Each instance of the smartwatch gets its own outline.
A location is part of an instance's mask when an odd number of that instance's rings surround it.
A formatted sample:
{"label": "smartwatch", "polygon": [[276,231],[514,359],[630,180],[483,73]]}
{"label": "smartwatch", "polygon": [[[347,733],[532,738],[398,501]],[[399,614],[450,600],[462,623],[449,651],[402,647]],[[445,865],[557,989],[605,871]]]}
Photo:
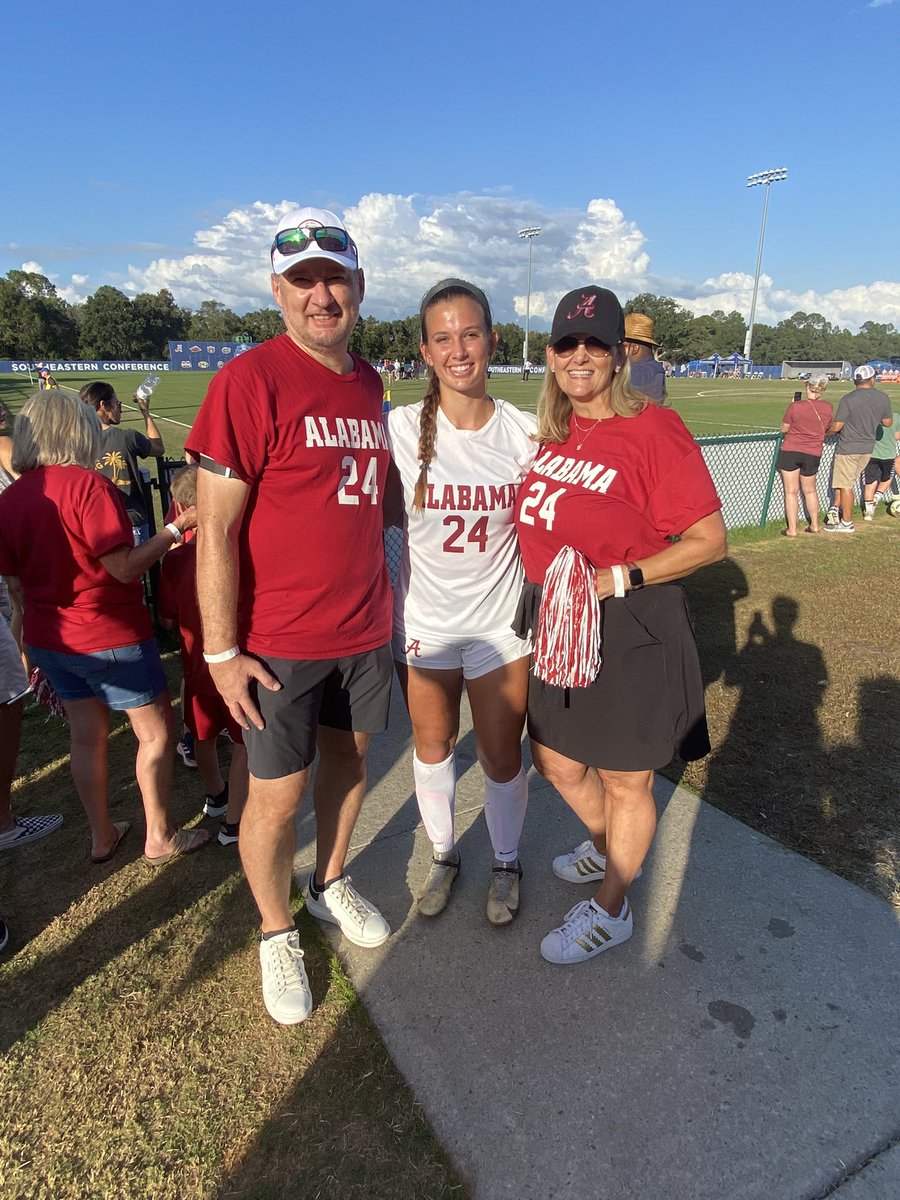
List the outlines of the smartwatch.
{"label": "smartwatch", "polygon": [[637,590],[642,588],[645,584],[643,572],[636,564],[630,563],[627,568],[628,572],[629,584],[630,590]]}

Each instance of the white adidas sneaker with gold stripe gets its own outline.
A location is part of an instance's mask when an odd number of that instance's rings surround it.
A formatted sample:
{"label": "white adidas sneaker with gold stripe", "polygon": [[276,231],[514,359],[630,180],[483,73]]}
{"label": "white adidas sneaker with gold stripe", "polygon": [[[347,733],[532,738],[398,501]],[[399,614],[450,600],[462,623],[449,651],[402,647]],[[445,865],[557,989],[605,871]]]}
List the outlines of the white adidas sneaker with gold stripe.
{"label": "white adidas sneaker with gold stripe", "polygon": [[542,957],[549,962],[564,965],[582,962],[631,938],[633,931],[633,920],[630,905],[626,896],[619,917],[612,918],[593,899],[576,904],[567,914],[562,925],[548,933],[542,941],[540,949]]}

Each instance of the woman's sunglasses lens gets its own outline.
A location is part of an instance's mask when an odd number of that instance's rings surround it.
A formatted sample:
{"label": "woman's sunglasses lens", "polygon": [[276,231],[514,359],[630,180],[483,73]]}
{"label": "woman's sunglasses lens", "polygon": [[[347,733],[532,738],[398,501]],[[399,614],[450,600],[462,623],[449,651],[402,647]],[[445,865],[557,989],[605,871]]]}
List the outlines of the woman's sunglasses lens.
{"label": "woman's sunglasses lens", "polygon": [[565,356],[574,353],[578,345],[578,339],[573,336],[568,336],[562,338],[556,342],[553,348],[557,353]]}

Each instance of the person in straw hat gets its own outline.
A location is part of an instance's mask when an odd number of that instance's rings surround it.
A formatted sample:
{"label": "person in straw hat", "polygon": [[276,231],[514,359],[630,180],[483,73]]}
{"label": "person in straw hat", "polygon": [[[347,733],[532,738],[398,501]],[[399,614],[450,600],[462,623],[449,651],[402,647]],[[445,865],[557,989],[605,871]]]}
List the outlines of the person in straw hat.
{"label": "person in straw hat", "polygon": [[625,316],[625,351],[631,366],[631,386],[657,405],[666,401],[666,387],[664,366],[655,358],[655,352],[660,343],[654,339],[654,322],[652,318],[640,313],[632,313]]}

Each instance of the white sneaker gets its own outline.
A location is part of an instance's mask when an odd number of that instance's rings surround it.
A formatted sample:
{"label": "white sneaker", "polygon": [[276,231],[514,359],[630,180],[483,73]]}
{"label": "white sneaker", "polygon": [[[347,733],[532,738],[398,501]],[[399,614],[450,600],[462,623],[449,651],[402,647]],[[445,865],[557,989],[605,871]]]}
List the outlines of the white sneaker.
{"label": "white sneaker", "polygon": [[874,501],[865,503],[864,521],[871,522],[874,518],[876,505]]}
{"label": "white sneaker", "polygon": [[303,1021],[311,1014],[313,1002],[303,961],[304,954],[299,944],[299,935],[296,930],[260,941],[259,954],[262,973],[263,996],[266,1008],[272,1018],[281,1025],[293,1025]]}
{"label": "white sneaker", "polygon": [[840,518],[840,513],[837,507],[832,506],[828,510],[825,520],[826,527],[835,527],[838,525]]}
{"label": "white sneaker", "polygon": [[365,948],[374,948],[384,943],[390,935],[391,930],[386,920],[376,907],[362,897],[352,885],[351,877],[345,874],[326,889],[315,899],[307,886],[305,893],[307,910],[319,919],[337,924],[345,937],[355,945]]}
{"label": "white sneaker", "polygon": [[[557,876],[569,882],[598,882],[604,879],[606,871],[606,857],[597,851],[591,839],[587,839],[570,853],[556,857],[552,863],[552,869]],[[634,879],[641,877],[642,871],[639,867]]]}
{"label": "white sneaker", "polygon": [[631,938],[633,931],[633,920],[630,906],[626,897],[619,917],[613,919],[593,900],[580,902],[567,913],[563,925],[549,932],[541,942],[540,951],[544,959],[555,964],[566,965],[582,962]]}

